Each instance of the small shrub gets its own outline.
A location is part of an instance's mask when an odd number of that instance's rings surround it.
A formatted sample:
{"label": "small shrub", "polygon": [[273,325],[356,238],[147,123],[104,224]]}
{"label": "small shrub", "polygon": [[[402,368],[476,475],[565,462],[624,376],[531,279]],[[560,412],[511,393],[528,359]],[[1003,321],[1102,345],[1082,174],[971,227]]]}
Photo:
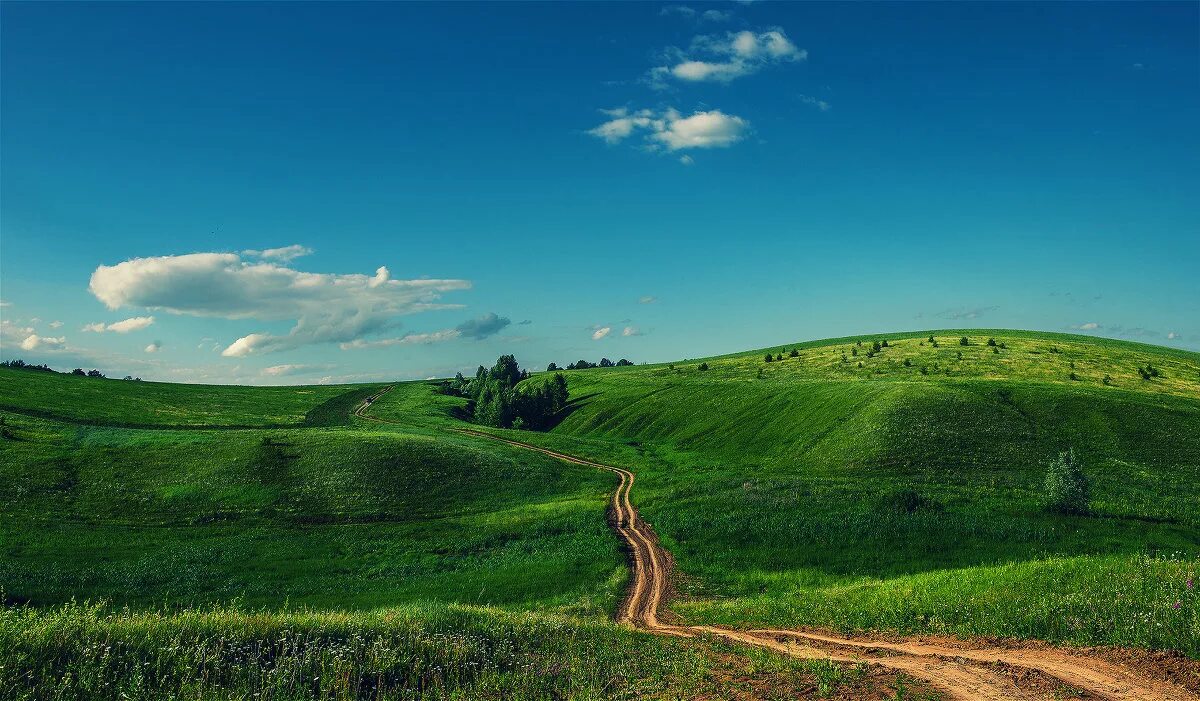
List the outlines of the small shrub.
{"label": "small shrub", "polygon": [[1113,379],[1110,375],[1106,374],[1103,379],[1102,382],[1104,385],[1109,386],[1112,384]]}
{"label": "small shrub", "polygon": [[885,348],[889,347],[889,343],[887,339],[883,339],[881,343],[881,346]]}
{"label": "small shrub", "polygon": [[698,370],[704,372],[702,371],[707,371],[709,368],[709,366],[705,361],[698,366]]}
{"label": "small shrub", "polygon": [[989,338],[987,342],[987,346],[993,347],[997,347],[997,343],[994,338]]}
{"label": "small shrub", "polygon": [[798,349],[793,348],[790,352],[789,356],[794,358],[799,356],[799,352]]}
{"label": "small shrub", "polygon": [[886,494],[880,501],[880,505],[883,509],[908,514],[914,513],[920,510],[939,511],[944,507],[935,500],[925,497],[915,490],[911,489],[905,489]]}
{"label": "small shrub", "polygon": [[1076,373],[1072,371],[1069,375],[1069,379],[1073,381],[1077,381],[1079,379]]}
{"label": "small shrub", "polygon": [[923,375],[928,375],[928,368],[925,366],[921,366],[920,369],[920,373]]}
{"label": "small shrub", "polygon": [[909,358],[905,358],[903,362],[904,366],[907,367],[911,367],[912,363],[911,359]]}
{"label": "small shrub", "polygon": [[962,337],[958,343],[962,346],[969,346],[970,342],[968,337]]}
{"label": "small shrub", "polygon": [[1045,508],[1051,512],[1065,514],[1089,514],[1090,485],[1072,449],[1068,449],[1050,463],[1046,475],[1044,497]]}
{"label": "small shrub", "polygon": [[997,347],[993,347],[991,351],[995,354],[999,354],[999,348]]}
{"label": "small shrub", "polygon": [[764,356],[764,361],[768,363],[773,362],[774,358],[772,354],[768,353]]}
{"label": "small shrub", "polygon": [[875,353],[877,353],[881,350],[881,346],[880,342],[876,340],[872,344],[871,350]]}

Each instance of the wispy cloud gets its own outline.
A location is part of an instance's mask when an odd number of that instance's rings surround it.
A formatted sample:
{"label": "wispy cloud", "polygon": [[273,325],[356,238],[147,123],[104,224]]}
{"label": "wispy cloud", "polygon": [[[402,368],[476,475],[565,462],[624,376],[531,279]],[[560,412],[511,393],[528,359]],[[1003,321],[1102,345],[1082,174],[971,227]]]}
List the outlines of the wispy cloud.
{"label": "wispy cloud", "polygon": [[306,273],[271,262],[247,262],[235,253],[195,253],[181,255],[131,259],[113,266],[99,266],[91,276],[90,291],[109,308],[137,307],[177,314],[233,319],[294,320],[294,326],[286,336],[262,332],[245,335],[226,347],[221,355],[235,357],[288,350],[315,343],[348,342],[397,325],[397,317],[418,312],[460,307],[437,302],[444,292],[469,289],[470,281],[450,279],[394,280],[385,266],[377,269],[374,275]]}
{"label": "wispy cloud", "polygon": [[815,107],[823,112],[830,110],[832,106],[826,101],[811,96],[800,94],[797,98],[804,104]]}
{"label": "wispy cloud", "polygon": [[657,300],[657,296],[647,295],[639,298],[639,304],[654,304]]}
{"label": "wispy cloud", "polygon": [[489,313],[482,316],[461,323],[455,329],[462,337],[480,340],[492,336],[511,324],[511,320],[505,317],[501,317],[494,313]]}
{"label": "wispy cloud", "polygon": [[81,329],[86,332],[105,333],[103,332],[126,333],[147,328],[154,323],[155,319],[153,316],[130,317],[129,318],[108,324],[101,322],[87,324]]}
{"label": "wispy cloud", "polygon": [[609,335],[612,329],[608,326],[604,326],[596,329],[592,334],[592,340],[598,341],[604,338]]}
{"label": "wispy cloud", "polygon": [[162,341],[155,340],[144,348],[144,353],[157,353],[162,347]]}
{"label": "wispy cloud", "polygon": [[775,27],[760,32],[748,31],[730,32],[720,35],[704,35],[695,37],[687,51],[673,47],[664,51],[664,64],[650,68],[645,81],[654,88],[665,88],[670,80],[686,82],[727,82],[755,73],[769,65],[807,60],[807,51],[796,46],[781,28]]}
{"label": "wispy cloud", "polygon": [[276,248],[272,248],[261,250],[249,249],[242,252],[242,255],[277,261],[284,263],[288,262],[296,258],[313,254],[313,249],[299,244],[292,244],[292,245]]}
{"label": "wispy cloud", "polygon": [[690,149],[724,148],[743,140],[749,132],[750,124],[746,119],[717,110],[698,111],[686,116],[674,109],[658,112],[647,109],[632,111],[624,108],[603,111],[612,118],[587,132],[609,144],[618,144],[637,133],[644,135],[643,145],[650,150],[676,151]]}
{"label": "wispy cloud", "polygon": [[627,337],[631,337],[644,335],[642,331],[636,327],[632,326],[625,326],[622,332],[622,336]]}

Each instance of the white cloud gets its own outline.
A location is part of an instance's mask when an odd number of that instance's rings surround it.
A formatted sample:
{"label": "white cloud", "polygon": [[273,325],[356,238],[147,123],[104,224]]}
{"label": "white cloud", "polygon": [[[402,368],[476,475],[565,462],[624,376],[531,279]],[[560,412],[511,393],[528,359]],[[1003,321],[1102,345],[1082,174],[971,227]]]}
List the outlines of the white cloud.
{"label": "white cloud", "polygon": [[696,36],[687,52],[673,47],[664,52],[666,59],[665,65],[654,66],[649,72],[646,80],[652,87],[665,88],[669,78],[687,82],[718,81],[727,82],[757,72],[766,66],[806,60],[807,51],[796,46],[779,27],[760,32],[746,31],[728,32],[723,35]]}
{"label": "white cloud", "polygon": [[12,303],[7,301],[0,300],[0,307],[7,307],[12,306]]}
{"label": "white cloud", "polygon": [[228,346],[221,355],[234,357],[287,350],[314,343],[348,342],[396,325],[398,316],[424,311],[459,307],[436,302],[444,292],[470,288],[470,281],[451,279],[392,280],[386,267],[379,268],[374,275],[306,273],[270,262],[245,262],[235,253],[198,253],[182,255],[132,259],[113,266],[99,266],[91,277],[89,290],[111,309],[132,306],[178,314],[236,319],[277,320],[295,321],[290,333],[282,335],[260,332],[241,337]]}
{"label": "white cloud", "polygon": [[1081,323],[1083,324],[1072,325],[1071,329],[1082,330],[1098,330],[1102,326],[1095,322]]}
{"label": "white cloud", "polygon": [[55,329],[59,328],[63,326],[63,322],[58,320],[56,320],[49,323],[50,327]]}
{"label": "white cloud", "polygon": [[688,165],[689,166],[694,164],[694,159],[689,155],[684,154],[679,158],[679,162],[684,165]]}
{"label": "white cloud", "polygon": [[155,319],[153,316],[143,316],[139,317],[133,317],[106,325],[102,322],[86,324],[81,330],[88,332],[102,333],[107,331],[118,333],[126,333],[147,328],[154,323]]}
{"label": "white cloud", "polygon": [[462,336],[462,332],[457,329],[448,329],[435,332],[415,334],[408,334],[401,337],[372,340],[357,339],[353,341],[339,344],[342,350],[376,348],[400,345],[426,345],[454,340]]}
{"label": "white cloud", "polygon": [[149,353],[155,353],[159,351],[162,347],[162,342],[156,340],[149,344],[144,348],[144,352]]}
{"label": "white cloud", "polygon": [[283,364],[268,367],[261,370],[262,375],[270,377],[279,377],[313,373],[316,372],[323,372],[335,369],[336,366],[331,364]]}
{"label": "white cloud", "polygon": [[651,304],[657,302],[657,297],[649,295],[639,297],[639,304]]}
{"label": "white cloud", "polygon": [[599,340],[604,338],[609,335],[612,329],[606,326],[607,327],[601,327],[595,330],[592,335],[592,340]]}
{"label": "white cloud", "polygon": [[643,335],[641,331],[636,327],[631,326],[625,326],[622,332],[622,336],[627,337],[639,336]]}
{"label": "white cloud", "polygon": [[66,341],[65,337],[44,337],[34,334],[30,334],[20,342],[20,347],[24,350],[28,351],[39,350],[53,351],[66,349]]}
{"label": "white cloud", "polygon": [[604,111],[614,118],[587,132],[612,144],[619,143],[639,130],[644,131],[647,145],[652,151],[662,147],[669,151],[700,148],[712,148],[727,147],[743,139],[749,131],[749,122],[743,118],[723,113],[719,110],[701,111],[685,116],[671,108],[660,114],[646,109],[630,113],[623,109]]}
{"label": "white cloud", "polygon": [[1179,335],[1175,332],[1168,332],[1167,337],[1168,340],[1175,340],[1179,338]]}
{"label": "white cloud", "polygon": [[312,254],[313,249],[298,244],[294,244],[289,246],[260,250],[250,249],[243,251],[243,255],[277,261],[286,263],[296,258]]}

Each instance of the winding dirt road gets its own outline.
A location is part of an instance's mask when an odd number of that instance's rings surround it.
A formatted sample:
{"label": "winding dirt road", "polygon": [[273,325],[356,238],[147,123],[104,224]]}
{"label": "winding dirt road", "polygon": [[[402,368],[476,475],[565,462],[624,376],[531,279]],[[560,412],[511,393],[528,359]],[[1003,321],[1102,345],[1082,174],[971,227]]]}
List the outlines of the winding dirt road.
{"label": "winding dirt road", "polygon": [[[991,701],[1072,697],[1124,701],[1200,701],[1200,696],[1169,680],[1171,661],[1132,666],[1083,650],[1069,650],[1038,644],[1016,647],[977,645],[953,639],[888,639],[865,637],[849,638],[816,631],[760,629],[740,630],[714,626],[691,626],[662,621],[658,610],[666,602],[671,556],[660,546],[649,524],[640,518],[629,497],[637,476],[631,471],[470,429],[455,429],[461,434],[497,441],[571,463],[608,471],[618,476],[619,484],[611,501],[611,525],[628,549],[633,571],[628,593],[617,615],[617,621],[660,634],[682,637],[708,635],[797,657],[851,663],[866,662],[905,673],[926,681],[950,699],[977,699]],[[367,409],[386,389],[362,404],[355,413],[362,418],[383,423],[396,423],[368,415]]]}

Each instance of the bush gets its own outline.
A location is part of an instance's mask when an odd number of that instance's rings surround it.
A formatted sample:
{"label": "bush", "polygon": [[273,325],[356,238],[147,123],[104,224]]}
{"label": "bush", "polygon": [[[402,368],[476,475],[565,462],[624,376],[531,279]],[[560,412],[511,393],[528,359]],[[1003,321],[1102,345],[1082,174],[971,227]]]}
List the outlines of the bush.
{"label": "bush", "polygon": [[997,343],[994,338],[989,338],[987,342],[987,346],[993,347],[993,348],[997,346]]}
{"label": "bush", "polygon": [[790,351],[789,355],[794,358],[799,356],[799,350],[794,348]]}
{"label": "bush", "polygon": [[904,489],[887,494],[881,498],[880,503],[881,509],[910,514],[919,510],[938,511],[944,508],[941,504],[924,496],[912,489]]}
{"label": "bush", "polygon": [[704,362],[699,365],[698,370],[701,371],[706,371],[709,369],[709,365],[705,362]]}
{"label": "bush", "polygon": [[961,346],[969,346],[970,342],[968,337],[962,337],[959,342]]}
{"label": "bush", "polygon": [[764,361],[768,363],[773,362],[774,358],[772,354],[768,353],[764,356]]}
{"label": "bush", "polygon": [[1046,473],[1044,501],[1046,509],[1051,512],[1065,514],[1089,514],[1090,485],[1072,449],[1068,449],[1051,462]]}

